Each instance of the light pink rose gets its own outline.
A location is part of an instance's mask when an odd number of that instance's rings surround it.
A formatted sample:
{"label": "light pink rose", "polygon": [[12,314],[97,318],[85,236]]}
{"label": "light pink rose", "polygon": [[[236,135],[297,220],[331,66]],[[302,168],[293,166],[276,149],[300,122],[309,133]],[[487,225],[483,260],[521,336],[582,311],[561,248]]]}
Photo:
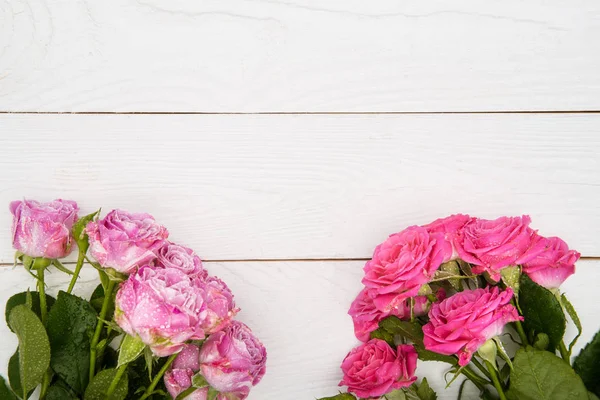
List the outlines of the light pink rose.
{"label": "light pink rose", "polygon": [[163,242],[168,236],[168,232],[166,228],[156,222],[151,215],[144,213],[131,213],[120,210],[113,210],[102,219],[90,222],[86,227],[86,232],[89,236],[90,252],[100,265],[106,268],[112,268],[119,272],[126,274],[132,273],[137,267],[145,264],[156,258],[155,251],[162,246]]}
{"label": "light pink rose", "polygon": [[467,290],[455,294],[439,303],[433,304],[429,312],[430,321],[423,327],[425,349],[444,355],[459,355],[459,366],[466,366],[470,361],[473,353],[477,351],[487,340],[502,333],[504,326],[508,323],[523,319],[518,313],[515,307],[509,304],[514,292],[509,288],[502,292],[496,287],[483,289]]}
{"label": "light pink rose", "polygon": [[346,357],[342,363],[343,378],[339,385],[348,387],[348,392],[353,393],[360,398],[368,399],[377,398],[397,389],[409,386],[416,381],[415,373],[417,362],[417,353],[412,345],[399,345],[395,351],[385,340],[373,339],[353,349]]}
{"label": "light pink rose", "polygon": [[225,283],[216,277],[210,276],[204,281],[204,298],[206,306],[206,316],[202,324],[206,334],[211,334],[221,330],[230,324],[233,318],[240,310],[235,304],[233,294]]}
{"label": "light pink rose", "polygon": [[375,249],[372,259],[367,262],[364,268],[365,275],[362,282],[366,287],[374,290],[370,293],[374,298],[374,305],[382,311],[388,312],[406,299],[417,295],[421,286],[430,281],[442,262],[449,259],[452,253],[452,246],[444,238],[443,234],[439,233],[429,234],[425,228],[414,226],[408,228],[401,232],[392,235]]}
{"label": "light pink rose", "polygon": [[200,351],[200,371],[210,385],[212,387],[221,393],[229,400],[241,400],[246,399],[252,387],[259,383],[266,371],[266,349],[260,341],[245,324],[233,320],[230,325],[223,330],[211,335],[204,343]]}
{"label": "light pink rose", "polygon": [[455,246],[461,259],[474,265],[473,272],[477,274],[488,272],[491,278],[496,281],[501,280],[500,270],[506,267],[519,264],[521,258],[531,246],[535,233],[529,226],[531,219],[525,215],[521,217],[501,217],[495,220],[489,220],[472,218],[461,230],[455,240]]}
{"label": "light pink rose", "polygon": [[[187,340],[202,340],[210,332],[215,330],[218,322],[231,318],[237,311],[233,302],[221,301],[220,296],[230,299],[230,293],[224,294],[216,293],[214,287],[207,287],[207,283],[198,277],[190,277],[179,269],[143,266],[123,283],[117,292],[116,301],[115,321],[128,334],[139,337],[144,343],[150,347],[155,355],[162,357],[170,355],[180,351]],[[213,304],[217,298],[218,308]],[[224,291],[229,290],[225,287],[219,287]]]}
{"label": "light pink rose", "polygon": [[164,241],[161,246],[156,251],[156,261],[157,265],[167,268],[175,268],[180,270],[191,276],[198,276],[204,279],[207,277],[208,273],[204,268],[200,259],[192,249],[168,241]]}
{"label": "light pink rose", "polygon": [[10,203],[10,210],[13,216],[12,233],[14,248],[30,257],[42,257],[50,259],[56,259],[64,257],[71,253],[72,245],[71,229],[77,218],[78,207],[75,201],[57,199],[48,203],[41,203],[34,200],[14,201]]}
{"label": "light pink rose", "polygon": [[523,271],[536,283],[549,289],[557,288],[570,276],[575,273],[575,264],[580,257],[580,253],[574,250],[569,250],[568,245],[561,239],[557,237],[553,237],[545,238],[538,235],[531,250],[523,257],[528,259],[522,263]]}
{"label": "light pink rose", "polygon": [[[405,300],[388,312],[383,312],[374,306],[373,299],[369,294],[370,290],[365,288],[358,295],[351,305],[348,314],[352,317],[355,335],[359,341],[365,342],[369,340],[371,332],[377,329],[380,321],[389,316],[394,315],[401,319],[410,319],[410,299]],[[415,316],[421,316],[426,314],[429,309],[430,303],[426,296],[416,296],[413,312]]]}
{"label": "light pink rose", "polygon": [[453,250],[451,257],[443,262],[453,260],[458,258],[458,252],[454,247],[454,243],[461,230],[464,226],[471,218],[470,216],[461,214],[455,214],[447,217],[438,219],[429,224],[422,226],[430,233],[440,233],[444,235],[445,240],[452,244]]}

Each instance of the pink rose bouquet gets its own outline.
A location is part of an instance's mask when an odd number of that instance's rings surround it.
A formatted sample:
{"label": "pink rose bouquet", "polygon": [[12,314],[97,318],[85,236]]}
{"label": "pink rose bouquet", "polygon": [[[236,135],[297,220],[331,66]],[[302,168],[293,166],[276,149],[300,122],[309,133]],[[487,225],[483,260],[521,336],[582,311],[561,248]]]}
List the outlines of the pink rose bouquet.
{"label": "pink rose bouquet", "polygon": [[[197,254],[190,248],[168,241],[168,230],[148,214],[113,210],[100,220],[98,212],[78,218],[78,206],[74,201],[58,200],[48,203],[26,200],[11,203],[9,209],[13,216],[13,247],[17,250],[16,257],[37,280],[37,290],[15,294],[7,303],[6,315],[9,328],[19,337],[19,349],[10,361],[8,381],[0,376],[0,399],[27,399],[37,387],[40,400],[61,399],[102,399],[115,400],[171,398],[198,400],[228,400],[245,399],[266,373],[266,349],[246,325],[234,320],[240,309],[236,306],[233,294],[225,282],[207,272]],[[86,263],[95,268],[99,275],[99,283],[89,298],[85,299],[71,294]],[[69,287],[55,298],[46,294],[45,271],[53,267],[72,276]],[[77,250],[77,261],[73,272],[60,261],[71,253],[75,243]]]}
{"label": "pink rose bouquet", "polygon": [[[356,338],[363,343],[350,352],[343,361],[341,386],[347,387],[347,392],[319,400],[386,399],[433,399],[437,396],[424,377],[419,383],[414,375],[417,360],[445,362],[453,376],[449,384],[461,376],[477,388],[481,398],[507,400],[534,399],[593,399],[600,395],[600,387],[597,383],[598,365],[596,355],[600,353],[600,332],[581,352],[571,364],[573,346],[581,333],[581,324],[574,308],[560,289],[560,285],[575,272],[575,264],[581,255],[557,237],[543,237],[530,226],[530,216],[509,217],[487,220],[456,214],[419,227],[413,226],[391,236],[378,246],[364,268],[363,288],[352,303],[349,310]],[[579,333],[567,346],[564,339],[568,317],[574,322]]]}

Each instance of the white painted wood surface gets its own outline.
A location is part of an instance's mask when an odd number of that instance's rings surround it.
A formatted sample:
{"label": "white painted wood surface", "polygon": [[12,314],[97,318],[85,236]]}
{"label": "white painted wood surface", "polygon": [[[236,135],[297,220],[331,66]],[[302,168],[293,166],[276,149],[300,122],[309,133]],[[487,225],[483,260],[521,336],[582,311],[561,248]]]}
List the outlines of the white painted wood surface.
{"label": "white painted wood surface", "polygon": [[[268,369],[264,379],[251,393],[250,400],[293,400],[312,399],[336,393],[337,384],[341,378],[340,364],[347,352],[358,343],[353,334],[351,319],[346,313],[352,300],[359,290],[363,263],[354,261],[322,262],[243,262],[207,263],[207,269],[225,280],[236,295],[236,300],[242,311],[239,315],[240,319],[248,324],[264,342],[268,350]],[[600,310],[589,300],[593,298],[589,282],[600,282],[600,261],[580,261],[576,274],[565,283],[564,291],[578,311],[584,326],[584,332],[574,354],[600,329]],[[0,281],[3,289],[0,293],[0,304],[4,304],[12,294],[35,287],[34,281],[21,268],[15,269],[5,267],[0,269]],[[455,399],[458,383],[445,392],[442,376],[446,369],[442,363],[420,363],[418,375],[427,377],[442,399]],[[16,338],[7,328],[3,319],[0,325],[0,335],[2,342],[0,349],[0,374],[5,374],[7,362],[17,345]],[[89,296],[97,283],[96,271],[89,267],[84,272],[81,283],[76,287],[78,294]],[[57,271],[50,275],[50,291],[55,294],[58,288],[66,288],[69,278]],[[568,332],[568,338],[574,337],[574,329]]]}
{"label": "white painted wood surface", "polygon": [[[207,260],[257,259],[368,258],[375,246],[391,233],[413,224],[421,224],[457,211],[484,217],[530,213],[537,228],[547,235],[560,235],[585,256],[599,256],[600,196],[600,114],[563,115],[530,114],[524,115],[276,115],[111,115],[0,115],[0,183],[0,208],[21,197],[49,199],[56,197],[77,199],[86,214],[101,205],[107,213],[113,207],[150,212],[169,228],[174,240],[185,240]],[[0,229],[0,262],[11,262],[10,229]],[[10,212],[0,212],[0,226],[10,226]]]}
{"label": "white painted wood surface", "polygon": [[516,0],[494,1],[462,0],[405,1],[321,0],[261,0],[205,1],[187,0],[85,1],[1,0],[0,5],[0,111],[189,111],[218,112],[328,111],[487,111],[510,110],[576,110],[600,108],[600,56],[597,40],[600,35],[600,3],[596,0]]}

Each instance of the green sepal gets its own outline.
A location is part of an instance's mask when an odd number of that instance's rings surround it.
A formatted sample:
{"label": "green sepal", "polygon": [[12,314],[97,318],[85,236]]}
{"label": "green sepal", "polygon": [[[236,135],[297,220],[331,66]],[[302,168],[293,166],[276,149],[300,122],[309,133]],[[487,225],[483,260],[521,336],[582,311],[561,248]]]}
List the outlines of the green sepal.
{"label": "green sepal", "polygon": [[497,349],[497,351],[500,356],[506,363],[506,365],[509,365],[509,367],[512,371],[513,367],[512,362],[510,357],[506,351],[503,344],[499,338],[495,337],[491,339],[495,342]]}
{"label": "green sepal", "polygon": [[55,259],[56,260],[52,260],[52,265],[55,267],[60,271],[69,275],[73,275],[74,273],[74,272],[65,267],[61,262]]}
{"label": "green sepal", "polygon": [[85,228],[89,222],[96,219],[100,212],[100,208],[99,210],[93,213],[87,215],[78,219],[74,224],[72,230],[72,234],[75,241],[76,242],[80,252],[85,254],[89,247],[88,235],[85,232]]}
{"label": "green sepal", "polygon": [[498,370],[496,359],[498,350],[496,343],[493,339],[489,339],[477,350],[477,354],[484,360],[492,364],[494,369]]}
{"label": "green sepal", "polygon": [[135,360],[141,355],[143,351],[146,346],[139,337],[135,337],[130,335],[125,335],[120,345],[118,363],[118,367],[129,363]]}
{"label": "green sepal", "polygon": [[582,333],[582,325],[578,315],[574,307],[573,306],[564,294],[559,299],[562,305],[567,312],[569,316],[578,330],[577,334],[571,342],[568,347],[568,351],[569,357],[572,353],[573,348],[577,341],[580,337]]}
{"label": "green sepal", "polygon": [[192,385],[197,388],[203,388],[209,386],[209,384],[205,378],[201,373],[196,373],[192,378]]}
{"label": "green sepal", "polygon": [[518,298],[520,284],[521,268],[518,266],[513,266],[504,268],[500,271],[502,278],[502,280],[506,286],[511,288],[513,290],[515,298],[519,299]]}

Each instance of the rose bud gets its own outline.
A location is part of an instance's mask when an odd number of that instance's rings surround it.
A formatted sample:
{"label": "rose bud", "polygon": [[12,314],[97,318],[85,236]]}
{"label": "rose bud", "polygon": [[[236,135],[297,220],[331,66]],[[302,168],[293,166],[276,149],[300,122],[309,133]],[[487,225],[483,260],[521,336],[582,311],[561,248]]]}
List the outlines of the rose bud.
{"label": "rose bud", "polygon": [[266,349],[260,341],[245,324],[233,320],[230,325],[223,330],[211,335],[204,343],[200,351],[200,371],[210,386],[223,394],[227,400],[241,400],[246,399],[252,387],[258,384],[266,372]]}
{"label": "rose bud", "polygon": [[192,249],[170,242],[164,241],[161,247],[158,248],[156,252],[156,265],[166,268],[176,268],[191,276],[198,276],[206,280],[208,273],[204,268],[200,259],[194,252]]}
{"label": "rose bud", "polygon": [[459,258],[474,265],[472,271],[477,274],[487,272],[493,280],[500,281],[500,269],[521,263],[520,257],[524,255],[531,245],[536,232],[528,226],[532,220],[527,215],[520,217],[501,217],[495,220],[478,219],[474,218],[466,224],[455,239],[455,245]]}
{"label": "rose bud", "polygon": [[[208,332],[215,329],[215,320],[231,319],[237,310],[232,302],[219,302],[220,307],[212,307],[214,294],[210,294],[211,290],[201,278],[189,276],[180,270],[172,268],[161,268],[144,266],[123,282],[116,295],[115,321],[128,335],[137,336],[150,347],[155,355],[162,357],[179,352],[188,340],[203,340]],[[221,294],[228,299],[230,294]],[[229,290],[224,286],[223,292]]]}
{"label": "rose bud", "polygon": [[423,326],[425,349],[444,355],[459,355],[459,366],[466,366],[470,361],[473,353],[477,351],[487,340],[501,334],[505,325],[510,322],[524,320],[519,315],[515,307],[509,304],[514,292],[509,288],[502,292],[496,287],[483,289],[467,290],[458,293],[438,303],[434,303],[429,312],[430,321]]}
{"label": "rose bud", "polygon": [[41,203],[34,200],[14,201],[10,203],[10,210],[13,216],[12,232],[13,242],[13,247],[20,252],[30,257],[41,257],[51,259],[62,258],[70,254],[72,247],[72,240],[71,229],[77,218],[78,207],[75,201],[57,199],[48,203]]}
{"label": "rose bud", "polygon": [[[355,335],[359,341],[365,342],[370,339],[370,334],[379,327],[379,322],[385,318],[392,315],[402,319],[409,320],[411,315],[410,304],[410,299],[405,300],[388,312],[384,312],[375,307],[373,299],[369,294],[370,290],[365,288],[358,295],[351,305],[348,314],[352,317]],[[414,316],[419,316],[426,315],[429,309],[430,303],[426,296],[418,296],[414,298],[414,305],[413,312]]]}
{"label": "rose bud", "polygon": [[374,298],[374,305],[382,311],[388,312],[408,298],[417,296],[419,289],[430,281],[441,264],[452,257],[452,245],[444,239],[444,235],[440,233],[430,234],[425,228],[414,226],[408,228],[401,232],[392,235],[375,249],[372,259],[367,262],[364,268],[365,275],[362,282],[367,288],[372,289],[371,294]]}
{"label": "rose bud", "polygon": [[131,213],[120,210],[113,210],[102,219],[88,223],[86,227],[86,232],[89,236],[90,252],[102,267],[111,268],[123,274],[131,274],[137,267],[147,263],[156,258],[155,251],[163,245],[163,241],[169,236],[166,228],[156,222],[151,215],[143,213]]}
{"label": "rose bud", "polygon": [[416,381],[415,373],[417,362],[417,353],[412,345],[399,345],[395,351],[387,342],[377,339],[373,339],[353,349],[346,357],[341,366],[344,376],[339,385],[348,387],[348,392],[353,393],[358,397],[367,399],[378,398],[394,390],[409,386]]}
{"label": "rose bud", "polygon": [[537,254],[523,263],[523,271],[536,283],[548,289],[558,288],[565,280],[575,272],[575,264],[580,257],[580,253],[573,250],[569,250],[568,245],[561,239],[557,237],[544,238],[540,236],[536,238],[536,242],[532,247],[532,253]]}

